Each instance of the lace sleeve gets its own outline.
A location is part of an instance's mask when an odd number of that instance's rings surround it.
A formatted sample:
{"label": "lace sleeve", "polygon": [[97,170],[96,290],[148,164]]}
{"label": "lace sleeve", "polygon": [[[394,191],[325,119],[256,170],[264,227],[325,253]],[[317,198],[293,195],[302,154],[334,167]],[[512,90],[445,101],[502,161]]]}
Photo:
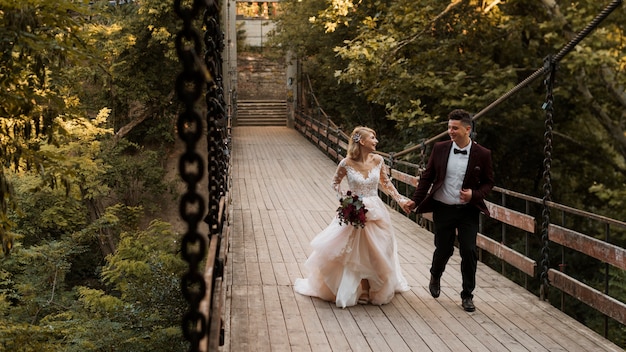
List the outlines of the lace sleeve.
{"label": "lace sleeve", "polygon": [[408,198],[400,194],[395,187],[391,181],[388,175],[388,169],[381,156],[381,161],[382,165],[380,169],[380,186],[383,191],[388,194],[401,206],[409,200]]}
{"label": "lace sleeve", "polygon": [[342,196],[341,185],[342,180],[346,176],[347,172],[346,168],[345,167],[346,163],[345,159],[342,159],[339,164],[333,177],[332,182],[332,188],[337,192],[337,196],[340,197]]}

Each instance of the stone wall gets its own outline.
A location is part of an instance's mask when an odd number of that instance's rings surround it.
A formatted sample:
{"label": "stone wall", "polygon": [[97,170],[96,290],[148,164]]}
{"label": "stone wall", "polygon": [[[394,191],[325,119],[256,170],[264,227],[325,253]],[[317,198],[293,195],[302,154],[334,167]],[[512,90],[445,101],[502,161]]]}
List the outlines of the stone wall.
{"label": "stone wall", "polygon": [[286,100],[287,96],[287,84],[285,60],[265,57],[261,54],[254,53],[238,52],[237,68],[238,72],[237,83],[238,100]]}

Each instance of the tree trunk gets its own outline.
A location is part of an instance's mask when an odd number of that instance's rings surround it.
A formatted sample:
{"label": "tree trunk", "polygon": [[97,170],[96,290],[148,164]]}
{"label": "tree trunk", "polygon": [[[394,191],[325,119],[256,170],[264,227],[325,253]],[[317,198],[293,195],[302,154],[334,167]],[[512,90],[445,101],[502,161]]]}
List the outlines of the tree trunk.
{"label": "tree trunk", "polygon": [[[115,134],[113,138],[115,145],[122,138],[130,132],[135,127],[147,119],[151,117],[161,109],[161,105],[154,105],[148,109],[143,110],[139,103],[132,105],[132,106],[129,112],[129,116],[135,116],[130,122],[119,129]],[[171,101],[173,98],[175,93],[173,89],[167,96],[166,101]]]}
{"label": "tree trunk", "polygon": [[[97,236],[100,249],[103,256],[104,257],[115,252],[116,246],[116,239],[114,235],[111,231],[105,228],[100,230]],[[103,212],[103,207],[100,201],[93,199],[89,199],[83,196],[83,201],[88,210],[89,216],[89,223],[92,223],[101,217]]]}

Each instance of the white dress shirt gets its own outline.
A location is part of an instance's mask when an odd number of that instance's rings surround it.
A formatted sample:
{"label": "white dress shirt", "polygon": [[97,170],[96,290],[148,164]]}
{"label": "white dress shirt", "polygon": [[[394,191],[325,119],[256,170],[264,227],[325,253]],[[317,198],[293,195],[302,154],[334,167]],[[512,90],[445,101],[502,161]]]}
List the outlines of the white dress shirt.
{"label": "white dress shirt", "polygon": [[[434,199],[445,204],[454,205],[462,204],[460,197],[460,193],[468,164],[470,151],[472,143],[471,141],[465,148],[459,148],[455,142],[452,143],[452,147],[449,153],[446,173],[443,185],[433,196]],[[454,153],[454,149],[466,151],[466,154]]]}

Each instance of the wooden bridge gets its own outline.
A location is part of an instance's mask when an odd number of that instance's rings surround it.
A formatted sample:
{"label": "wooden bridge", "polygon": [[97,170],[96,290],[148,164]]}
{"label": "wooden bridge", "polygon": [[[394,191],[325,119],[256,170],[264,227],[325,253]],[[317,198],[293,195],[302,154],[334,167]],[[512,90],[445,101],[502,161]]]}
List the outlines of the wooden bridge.
{"label": "wooden bridge", "polygon": [[227,254],[221,288],[224,293],[222,312],[223,344],[218,351],[394,351],[617,351],[621,348],[483,264],[479,262],[475,295],[476,312],[468,313],[461,308],[459,294],[461,283],[458,252],[453,256],[442,279],[442,295],[436,300],[428,292],[429,267],[433,248],[433,235],[401,213],[391,210],[402,269],[412,289],[396,296],[391,303],[383,306],[361,305],[342,309],[329,302],[296,294],[292,286],[295,279],[304,276],[303,265],[310,251],[309,241],[330,222],[338,203],[329,185],[337,165],[296,130],[285,127],[255,127],[241,126],[232,129],[232,172],[230,228],[224,250]]}

